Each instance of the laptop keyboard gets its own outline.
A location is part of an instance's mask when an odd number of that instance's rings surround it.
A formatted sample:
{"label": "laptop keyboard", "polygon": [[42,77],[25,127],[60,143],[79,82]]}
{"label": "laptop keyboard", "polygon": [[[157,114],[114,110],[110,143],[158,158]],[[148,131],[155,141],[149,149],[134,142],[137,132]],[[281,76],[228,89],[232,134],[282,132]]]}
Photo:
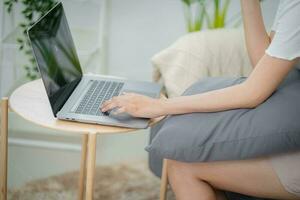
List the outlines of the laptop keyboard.
{"label": "laptop keyboard", "polygon": [[115,96],[118,96],[124,84],[124,83],[120,82],[110,81],[104,81],[92,80],[92,84],[79,104],[75,111],[75,113],[81,114],[92,115],[101,116],[108,115],[107,111],[106,113],[101,112],[100,108],[101,106],[105,101],[110,99]]}

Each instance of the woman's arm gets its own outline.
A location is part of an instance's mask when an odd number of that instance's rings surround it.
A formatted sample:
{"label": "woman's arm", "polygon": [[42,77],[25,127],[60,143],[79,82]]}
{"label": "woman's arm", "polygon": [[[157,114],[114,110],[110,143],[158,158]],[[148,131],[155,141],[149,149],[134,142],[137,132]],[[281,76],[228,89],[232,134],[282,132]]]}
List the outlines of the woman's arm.
{"label": "woman's arm", "polygon": [[[245,33],[246,44],[251,63],[253,67],[255,67],[260,59],[262,58],[266,49],[269,45],[271,40],[267,32],[266,31],[263,21],[259,0],[241,0],[242,13],[243,17],[243,21]],[[274,33],[271,33],[271,37],[272,37]]]}
{"label": "woman's arm", "polygon": [[296,61],[289,61],[271,57],[267,55],[264,55],[246,81],[240,84],[225,88],[196,95],[170,99],[171,100],[166,101],[164,105],[165,113],[178,114],[192,112],[212,112],[243,108],[254,108],[266,100],[276,89],[294,65]]}
{"label": "woman's arm", "polygon": [[265,54],[260,60],[249,77],[248,77],[246,81],[240,84],[221,89],[195,95],[177,97],[163,100],[153,99],[142,95],[134,94],[127,94],[116,97],[104,103],[102,109],[103,112],[117,107],[120,109],[116,112],[126,112],[137,117],[146,117],[151,118],[163,115],[174,114],[180,114],[196,112],[214,112],[242,108],[253,108],[257,106],[267,99],[271,95],[286,76],[296,62],[296,60],[290,61],[271,57]]}

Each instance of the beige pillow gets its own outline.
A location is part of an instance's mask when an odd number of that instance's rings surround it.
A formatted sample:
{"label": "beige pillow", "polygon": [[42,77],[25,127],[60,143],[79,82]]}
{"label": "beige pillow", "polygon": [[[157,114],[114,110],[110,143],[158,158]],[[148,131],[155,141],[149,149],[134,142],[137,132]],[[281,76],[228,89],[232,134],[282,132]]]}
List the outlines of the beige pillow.
{"label": "beige pillow", "polygon": [[245,46],[243,31],[238,29],[218,29],[214,30],[207,30],[199,32],[190,33],[179,38],[174,44],[155,55],[152,59],[152,63],[154,67],[153,80],[164,85],[166,92],[169,97],[179,96],[193,83],[206,77],[219,76],[248,76],[252,69],[249,60]]}

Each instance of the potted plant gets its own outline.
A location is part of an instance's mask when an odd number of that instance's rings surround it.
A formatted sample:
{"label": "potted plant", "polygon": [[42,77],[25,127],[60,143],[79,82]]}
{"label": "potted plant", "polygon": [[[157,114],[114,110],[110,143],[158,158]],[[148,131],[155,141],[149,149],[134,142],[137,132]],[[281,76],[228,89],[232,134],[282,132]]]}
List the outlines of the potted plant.
{"label": "potted plant", "polygon": [[22,8],[21,11],[20,11],[24,18],[24,21],[19,24],[20,27],[22,32],[22,37],[17,38],[17,41],[19,48],[20,51],[23,51],[28,58],[29,63],[28,65],[24,65],[24,68],[26,72],[26,77],[31,80],[33,80],[39,77],[38,69],[37,68],[34,57],[32,54],[32,52],[26,33],[27,29],[32,25],[33,25],[34,21],[42,16],[50,9],[55,5],[56,1],[57,0],[4,0],[4,4],[8,13],[12,12],[15,4],[20,3],[22,4]]}
{"label": "potted plant", "polygon": [[[202,30],[205,26],[206,24],[206,28],[211,29],[224,28],[226,24],[227,13],[231,0],[222,0],[224,1],[218,0],[210,1],[204,0],[181,0],[183,4],[184,8],[184,14],[186,23],[187,31],[189,32],[193,32]],[[208,9],[211,5],[212,3],[213,5],[213,9]]]}

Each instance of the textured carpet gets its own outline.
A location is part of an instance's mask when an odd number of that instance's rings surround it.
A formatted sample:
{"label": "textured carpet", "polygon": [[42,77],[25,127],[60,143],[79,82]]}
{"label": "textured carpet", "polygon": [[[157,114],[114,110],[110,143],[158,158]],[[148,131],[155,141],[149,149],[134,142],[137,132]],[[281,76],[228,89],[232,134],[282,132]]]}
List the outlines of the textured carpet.
{"label": "textured carpet", "polygon": [[[146,164],[138,164],[118,164],[110,166],[100,166],[96,168],[94,191],[94,200],[99,200],[155,200],[159,199],[159,191],[160,181],[149,170],[146,166]],[[8,197],[9,200],[71,200],[77,199],[77,192],[79,172],[75,171],[39,180],[29,182],[23,186],[19,188],[9,190]],[[173,194],[170,190],[168,194],[168,199],[173,200],[175,199]]]}

